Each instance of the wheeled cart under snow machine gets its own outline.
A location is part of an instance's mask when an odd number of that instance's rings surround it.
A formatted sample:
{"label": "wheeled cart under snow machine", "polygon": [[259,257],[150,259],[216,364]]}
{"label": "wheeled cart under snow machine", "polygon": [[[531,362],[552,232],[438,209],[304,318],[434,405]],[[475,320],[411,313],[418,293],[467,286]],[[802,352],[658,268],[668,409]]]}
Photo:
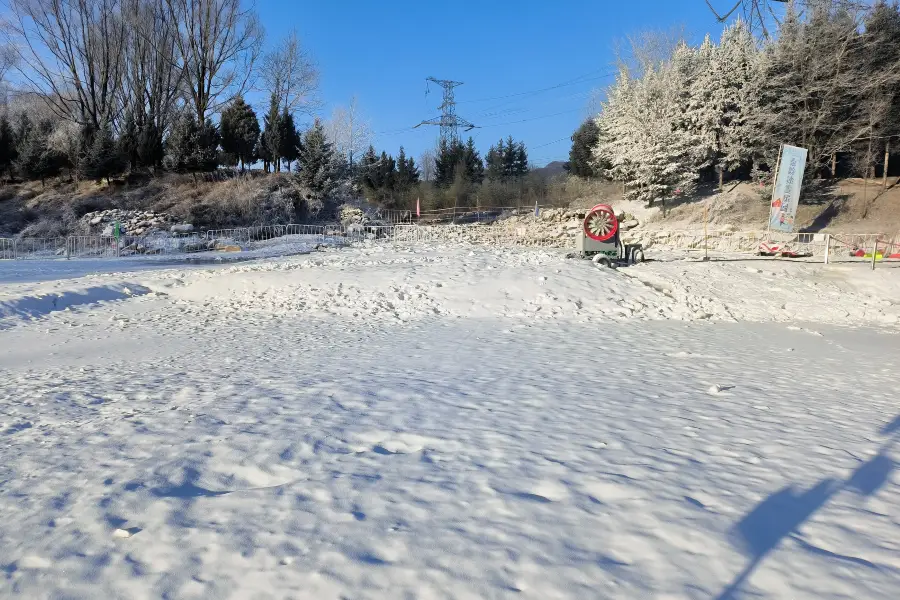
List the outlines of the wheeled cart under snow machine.
{"label": "wheeled cart under snow machine", "polygon": [[621,239],[618,220],[611,206],[603,204],[597,204],[585,216],[582,228],[576,239],[576,249],[582,258],[591,258],[596,264],[613,268],[622,264],[632,264],[644,261],[644,253],[641,244],[624,244]]}

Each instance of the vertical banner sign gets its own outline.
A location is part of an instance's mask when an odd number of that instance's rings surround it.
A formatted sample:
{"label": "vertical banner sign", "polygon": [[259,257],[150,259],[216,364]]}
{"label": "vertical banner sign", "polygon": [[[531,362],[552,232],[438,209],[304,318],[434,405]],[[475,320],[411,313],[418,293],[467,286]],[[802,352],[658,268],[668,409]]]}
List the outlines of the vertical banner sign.
{"label": "vertical banner sign", "polygon": [[807,149],[784,145],[776,180],[770,214],[769,228],[776,231],[789,232],[793,231],[807,156]]}
{"label": "vertical banner sign", "polygon": [[417,196],[416,207],[416,214],[417,218],[420,218],[420,200]]}

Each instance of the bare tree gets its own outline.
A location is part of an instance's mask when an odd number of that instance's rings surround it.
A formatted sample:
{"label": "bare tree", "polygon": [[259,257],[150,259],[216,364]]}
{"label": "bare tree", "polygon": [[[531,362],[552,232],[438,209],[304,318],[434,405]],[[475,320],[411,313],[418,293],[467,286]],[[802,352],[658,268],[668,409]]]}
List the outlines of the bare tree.
{"label": "bare tree", "polygon": [[203,122],[210,113],[245,91],[252,82],[253,67],[259,56],[263,37],[262,27],[253,9],[242,9],[240,0],[164,0],[169,22],[177,29],[175,37],[175,57],[182,74],[182,85],[187,100],[199,122]]}
{"label": "bare tree", "polygon": [[638,78],[643,77],[647,72],[658,68],[671,58],[678,47],[685,42],[685,32],[682,25],[665,30],[646,30],[627,35],[624,40],[617,40],[614,49],[619,69],[625,68],[631,77]]}
{"label": "bare tree", "polygon": [[35,92],[46,99],[57,115],[97,129],[115,120],[121,107],[119,95],[123,81],[125,24],[121,16],[121,0],[8,0],[13,17],[6,24],[12,44],[20,59],[17,69]]}
{"label": "bare tree", "polygon": [[176,102],[181,90],[182,71],[176,60],[177,31],[167,17],[168,13],[164,0],[124,0],[124,16],[128,26],[128,36],[126,50],[125,90],[123,96],[123,108],[130,113],[138,129],[151,125],[161,134],[166,131],[174,119]]}
{"label": "bare tree", "polygon": [[435,152],[432,150],[424,150],[420,156],[419,165],[421,172],[422,181],[433,181],[435,177],[436,166],[435,165]]}
{"label": "bare tree", "polygon": [[338,105],[333,111],[331,119],[327,125],[327,130],[329,138],[334,144],[337,151],[346,157],[351,168],[354,163],[354,157],[362,154],[372,141],[372,132],[369,122],[361,116],[355,95],[347,108]]}
{"label": "bare tree", "polygon": [[319,83],[319,74],[317,66],[309,54],[302,46],[295,30],[289,35],[281,41],[277,47],[264,56],[262,66],[262,75],[265,91],[274,96],[280,108],[291,114],[299,113],[312,114],[321,106],[317,94]]}

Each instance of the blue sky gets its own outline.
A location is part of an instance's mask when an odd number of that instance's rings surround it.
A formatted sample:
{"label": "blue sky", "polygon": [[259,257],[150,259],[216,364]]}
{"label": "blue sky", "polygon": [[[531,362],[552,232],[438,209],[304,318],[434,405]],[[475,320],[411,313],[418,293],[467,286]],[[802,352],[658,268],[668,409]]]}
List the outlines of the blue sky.
{"label": "blue sky", "polygon": [[[470,132],[483,152],[498,139],[509,135],[526,142],[531,160],[539,165],[568,157],[568,137],[586,116],[591,91],[605,86],[612,78],[605,75],[613,71],[615,40],[640,30],[683,25],[690,39],[700,39],[709,31],[717,38],[721,30],[703,0],[648,0],[616,1],[558,0],[554,2],[526,0],[433,2],[404,0],[391,1],[257,0],[257,4],[270,44],[295,28],[320,65],[323,116],[327,117],[335,105],[346,104],[354,94],[377,135],[376,147],[395,154],[401,144],[413,157],[436,144],[438,127],[406,128],[439,115],[440,89],[432,85],[430,95],[425,96],[426,76],[465,82],[456,89],[457,114],[482,127]],[[711,0],[720,11],[730,2]],[[567,83],[553,90],[531,92]]]}

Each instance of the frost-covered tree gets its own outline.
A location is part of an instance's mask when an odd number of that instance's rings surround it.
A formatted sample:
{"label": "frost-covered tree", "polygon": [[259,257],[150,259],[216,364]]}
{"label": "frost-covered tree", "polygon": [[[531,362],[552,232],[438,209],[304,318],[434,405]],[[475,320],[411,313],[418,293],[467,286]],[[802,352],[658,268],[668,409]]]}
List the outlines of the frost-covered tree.
{"label": "frost-covered tree", "polygon": [[609,163],[608,175],[627,184],[629,196],[651,203],[693,193],[698,177],[698,147],[702,146],[696,134],[683,127],[686,79],[683,64],[668,63],[646,72],[641,79],[633,79],[623,69],[611,90],[597,123],[600,130],[600,143],[595,151],[595,161]]}
{"label": "frost-covered tree", "polygon": [[714,85],[711,100],[716,112],[717,164],[725,173],[750,166],[757,146],[751,120],[753,105],[753,82],[760,63],[755,41],[749,28],[744,22],[739,21],[733,25],[725,28],[719,45],[714,54],[712,69]]}

